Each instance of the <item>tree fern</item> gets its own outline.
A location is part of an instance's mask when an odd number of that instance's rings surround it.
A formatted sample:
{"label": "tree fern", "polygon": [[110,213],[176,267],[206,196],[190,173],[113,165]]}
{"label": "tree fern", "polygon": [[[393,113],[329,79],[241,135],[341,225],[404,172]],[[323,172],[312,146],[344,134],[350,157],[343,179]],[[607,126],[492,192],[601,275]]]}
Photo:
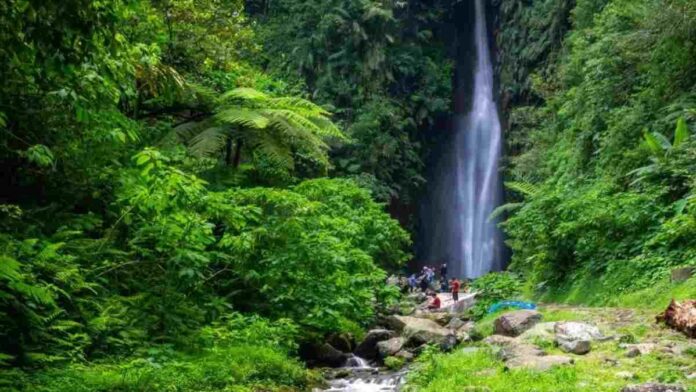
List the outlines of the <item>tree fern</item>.
{"label": "tree fern", "polygon": [[185,143],[193,154],[200,156],[217,156],[235,140],[239,148],[243,144],[251,153],[251,157],[262,155],[266,157],[266,161],[288,170],[294,167],[294,152],[301,151],[323,166],[328,166],[328,139],[347,140],[341,131],[330,119],[330,113],[322,107],[302,98],[294,97],[273,97],[252,88],[239,88],[227,92],[218,99],[218,106],[211,118],[201,121],[181,125],[175,130],[180,139]]}

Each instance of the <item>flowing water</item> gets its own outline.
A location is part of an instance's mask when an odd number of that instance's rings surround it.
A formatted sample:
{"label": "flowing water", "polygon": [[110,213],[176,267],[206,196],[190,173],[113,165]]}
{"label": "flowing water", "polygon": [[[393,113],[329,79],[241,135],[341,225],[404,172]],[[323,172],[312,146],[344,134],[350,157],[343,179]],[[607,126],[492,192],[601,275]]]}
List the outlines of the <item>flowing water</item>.
{"label": "flowing water", "polygon": [[475,13],[474,43],[476,51],[476,62],[474,66],[474,86],[469,113],[455,113],[453,124],[453,142],[444,148],[435,168],[435,174],[430,183],[429,195],[424,203],[422,220],[425,230],[423,261],[430,264],[447,262],[452,275],[461,277],[474,278],[503,267],[504,250],[502,236],[496,221],[489,219],[490,214],[502,202],[502,187],[499,172],[499,161],[501,153],[501,125],[493,94],[494,82],[492,62],[490,57],[484,0],[475,0]]}
{"label": "flowing water", "polygon": [[404,380],[405,371],[399,372],[382,372],[377,368],[370,366],[368,362],[361,358],[354,356],[348,360],[345,367],[338,370],[338,373],[346,373],[343,377],[330,380],[328,389],[321,390],[321,392],[398,392]]}

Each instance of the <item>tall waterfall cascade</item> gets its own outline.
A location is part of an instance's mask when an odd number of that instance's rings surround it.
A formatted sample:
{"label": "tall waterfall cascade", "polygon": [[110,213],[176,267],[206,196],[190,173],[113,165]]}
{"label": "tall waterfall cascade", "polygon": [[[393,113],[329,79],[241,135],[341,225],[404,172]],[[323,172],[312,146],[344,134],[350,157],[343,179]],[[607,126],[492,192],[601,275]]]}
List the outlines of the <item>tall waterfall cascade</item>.
{"label": "tall waterfall cascade", "polygon": [[476,60],[473,65],[473,90],[468,112],[455,113],[452,122],[452,135],[440,153],[428,186],[428,193],[421,209],[421,238],[424,243],[419,256],[422,264],[448,264],[450,275],[469,278],[474,278],[503,267],[504,251],[503,237],[495,219],[491,220],[490,215],[502,200],[502,185],[499,169],[502,139],[501,125],[494,97],[494,78],[489,44],[484,0],[475,0],[475,27],[473,32]]}

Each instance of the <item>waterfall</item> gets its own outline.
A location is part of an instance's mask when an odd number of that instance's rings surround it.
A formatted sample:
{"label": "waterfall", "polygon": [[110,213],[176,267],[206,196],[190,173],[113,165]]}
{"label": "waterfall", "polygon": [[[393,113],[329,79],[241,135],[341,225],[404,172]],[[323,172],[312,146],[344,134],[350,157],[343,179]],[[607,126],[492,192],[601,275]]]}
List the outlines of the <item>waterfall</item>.
{"label": "waterfall", "polygon": [[422,263],[431,264],[448,263],[451,274],[461,277],[474,278],[503,267],[504,248],[502,236],[495,220],[488,220],[491,213],[502,201],[502,187],[499,172],[499,161],[501,153],[501,125],[493,95],[494,81],[492,62],[490,57],[484,0],[475,0],[475,13],[474,43],[476,58],[473,68],[473,89],[470,112],[455,113],[452,126],[453,135],[449,143],[442,148],[421,214],[423,246],[420,256]]}

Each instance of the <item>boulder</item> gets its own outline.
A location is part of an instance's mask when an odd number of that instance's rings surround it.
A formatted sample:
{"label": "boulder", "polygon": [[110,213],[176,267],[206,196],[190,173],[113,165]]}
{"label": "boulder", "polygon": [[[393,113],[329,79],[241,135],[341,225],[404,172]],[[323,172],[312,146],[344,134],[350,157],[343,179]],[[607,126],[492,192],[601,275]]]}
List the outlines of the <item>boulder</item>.
{"label": "boulder", "polygon": [[401,350],[394,355],[395,357],[404,359],[406,361],[410,361],[414,359],[415,358],[414,354],[406,350]]}
{"label": "boulder", "polygon": [[414,317],[427,319],[433,321],[442,326],[447,326],[449,322],[453,319],[453,315],[448,313],[419,310],[415,312]]}
{"label": "boulder", "polygon": [[448,329],[456,331],[468,324],[468,323],[456,317],[453,317],[446,326]]}
{"label": "boulder", "polygon": [[536,341],[538,340],[550,342],[554,341],[555,337],[555,330],[556,322],[543,322],[535,325],[531,328],[524,332],[518,337],[521,339],[530,342]]}
{"label": "boulder", "polygon": [[329,344],[325,343],[315,347],[314,358],[317,363],[331,367],[342,367],[347,361],[351,356],[338,350]]}
{"label": "boulder", "polygon": [[470,309],[475,305],[475,294],[460,294],[460,300],[451,304],[444,309],[448,312],[455,314],[461,314],[466,312]]}
{"label": "boulder", "polygon": [[409,346],[415,346],[426,343],[432,343],[439,344],[443,342],[448,335],[453,335],[450,330],[429,319],[406,316],[393,316],[388,318],[389,325],[396,330],[401,332],[403,336],[409,340]]}
{"label": "boulder", "polygon": [[458,340],[456,336],[451,334],[446,336],[445,336],[440,343],[440,349],[444,352],[448,352],[455,348],[458,343]]}
{"label": "boulder", "polygon": [[427,296],[425,293],[418,291],[419,292],[410,293],[407,297],[407,299],[415,303],[421,303],[427,300]]}
{"label": "boulder", "polygon": [[484,342],[493,346],[501,347],[498,355],[502,360],[506,362],[506,367],[511,369],[518,368],[526,368],[541,371],[545,371],[550,369],[554,366],[573,364],[573,359],[569,357],[557,355],[547,355],[539,347],[511,337],[500,335],[492,335],[485,339]]}
{"label": "boulder", "polygon": [[561,335],[565,341],[582,340],[592,341],[595,340],[605,340],[604,336],[596,326],[590,324],[579,322],[557,322],[554,328],[556,335]]}
{"label": "boulder", "polygon": [[460,343],[469,342],[473,340],[465,328],[460,328],[462,329],[455,331],[455,336],[456,340]]}
{"label": "boulder", "polygon": [[696,268],[692,267],[684,267],[680,268],[676,268],[671,271],[671,282],[682,282],[687,280],[691,278],[696,270]]}
{"label": "boulder", "polygon": [[355,348],[355,341],[354,337],[350,334],[346,333],[339,333],[330,335],[327,339],[326,342],[335,348],[343,352],[347,353],[351,353]]}
{"label": "boulder", "polygon": [[532,310],[520,310],[504,314],[504,315],[495,320],[495,333],[498,334],[508,336],[518,336],[532,327],[541,320],[542,316],[538,311]]}
{"label": "boulder", "polygon": [[403,330],[406,324],[409,319],[413,319],[416,317],[410,316],[393,315],[388,317],[384,320],[384,324],[389,328],[399,333]]}
{"label": "boulder", "polygon": [[685,392],[686,390],[684,387],[677,385],[650,383],[646,384],[634,385],[630,385],[623,388],[620,392]]}
{"label": "boulder", "polygon": [[515,339],[507,336],[499,335],[492,335],[484,339],[484,343],[489,345],[501,347],[505,347],[520,343]]}
{"label": "boulder", "polygon": [[381,341],[377,343],[377,349],[381,358],[385,358],[394,355],[401,350],[406,342],[406,339],[402,337],[395,337],[388,340]]}
{"label": "boulder", "polygon": [[354,352],[357,356],[368,359],[376,359],[378,355],[377,343],[394,337],[395,333],[392,331],[384,329],[375,329],[369,331],[361,343],[356,348]]}
{"label": "boulder", "polygon": [[625,356],[630,358],[648,354],[654,351],[658,348],[658,345],[651,343],[641,343],[637,344],[620,344],[619,347],[623,349],[627,350]]}
{"label": "boulder", "polygon": [[571,353],[579,355],[583,355],[589,353],[591,349],[591,340],[567,340],[564,336],[560,335],[556,337],[556,342],[561,350],[567,353]]}

